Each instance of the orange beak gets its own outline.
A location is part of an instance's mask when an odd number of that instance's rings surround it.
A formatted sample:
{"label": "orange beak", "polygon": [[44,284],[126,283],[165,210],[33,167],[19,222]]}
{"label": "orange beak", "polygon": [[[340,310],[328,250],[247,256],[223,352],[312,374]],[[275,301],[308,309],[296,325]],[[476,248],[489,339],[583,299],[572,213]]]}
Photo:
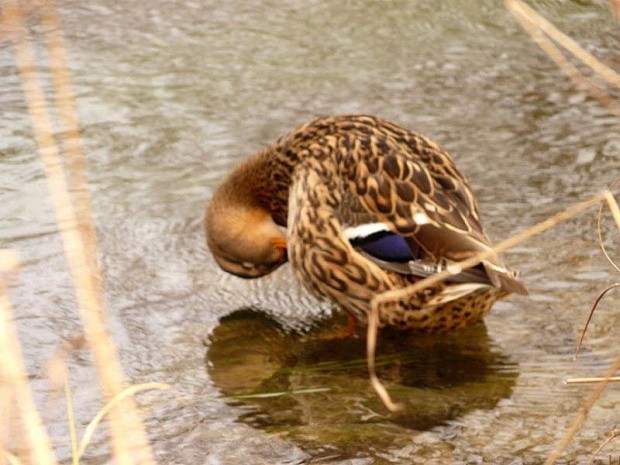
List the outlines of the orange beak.
{"label": "orange beak", "polygon": [[287,260],[287,242],[285,238],[277,237],[279,238],[273,238],[271,241],[274,246],[279,250],[280,254],[280,258],[283,263]]}

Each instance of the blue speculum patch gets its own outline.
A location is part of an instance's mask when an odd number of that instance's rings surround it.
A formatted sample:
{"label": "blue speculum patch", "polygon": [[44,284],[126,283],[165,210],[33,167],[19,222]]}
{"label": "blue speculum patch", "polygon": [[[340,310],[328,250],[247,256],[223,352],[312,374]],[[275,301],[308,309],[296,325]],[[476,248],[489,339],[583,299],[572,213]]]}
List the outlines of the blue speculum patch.
{"label": "blue speculum patch", "polygon": [[405,238],[394,233],[388,232],[381,232],[367,237],[354,240],[352,244],[360,248],[367,253],[381,260],[395,262],[406,262],[414,259],[412,252]]}

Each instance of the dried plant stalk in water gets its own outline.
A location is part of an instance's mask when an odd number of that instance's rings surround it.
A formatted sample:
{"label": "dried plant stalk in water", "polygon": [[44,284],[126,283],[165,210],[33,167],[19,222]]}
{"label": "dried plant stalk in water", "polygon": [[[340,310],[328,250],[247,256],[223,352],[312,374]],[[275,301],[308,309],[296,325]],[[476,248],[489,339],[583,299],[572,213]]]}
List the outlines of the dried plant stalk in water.
{"label": "dried plant stalk in water", "polygon": [[0,249],[0,272],[5,272],[16,271],[19,267],[20,262],[18,253],[14,250],[8,249]]}
{"label": "dried plant stalk in water", "polygon": [[620,88],[620,76],[613,70],[599,61],[584,49],[573,39],[559,30],[552,24],[525,3],[520,0],[508,0],[506,3],[507,8],[512,12],[523,16],[540,30],[558,43],[595,72],[611,85]]}
{"label": "dried plant stalk in water", "polygon": [[92,277],[95,288],[95,297],[101,299],[100,306],[104,308],[103,295],[103,282],[98,260],[98,245],[90,195],[86,173],[86,164],[82,147],[77,108],[72,88],[64,36],[58,11],[54,0],[42,0],[41,18],[49,61],[55,65],[50,68],[54,92],[54,101],[60,121],[60,143],[66,159],[67,180],[74,204],[77,221],[87,253],[89,271]]}
{"label": "dried plant stalk in water", "polygon": [[607,198],[607,190],[599,194],[569,208],[544,221],[539,223],[485,251],[481,252],[466,260],[459,262],[458,269],[447,270],[427,277],[406,288],[382,293],[373,298],[371,314],[369,317],[367,350],[368,366],[371,384],[388,409],[392,411],[398,410],[398,405],[393,402],[384,386],[377,377],[374,366],[377,324],[371,326],[370,321],[378,321],[379,309],[383,303],[404,298],[412,294],[444,280],[462,270],[475,266],[488,257],[513,247],[536,235],[540,234],[577,215],[592,207],[602,200]]}
{"label": "dried plant stalk in water", "polygon": [[612,10],[616,18],[616,20],[620,21],[620,0],[610,0]]}
{"label": "dried plant stalk in water", "polygon": [[592,69],[610,84],[620,88],[620,76],[611,69],[603,64],[587,52],[569,37],[562,33],[550,23],[520,0],[505,0],[506,6],[536,43],[557,65],[560,69],[572,79],[576,85],[585,89],[591,96],[595,98],[613,114],[620,117],[620,108],[607,93],[603,91],[590,79],[581,73],[577,67],[571,63],[550,38],[550,37],[573,54]]}
{"label": "dried plant stalk in water", "polygon": [[[592,96],[596,98],[609,110],[616,115],[620,117],[620,109],[612,99],[574,66],[545,34],[551,37],[590,67],[611,85],[620,88],[620,79],[616,73],[601,63],[576,44],[571,38],[563,34],[548,22],[520,0],[505,0],[506,6],[539,46],[574,82],[585,87]],[[546,465],[554,464],[565,448],[570,442],[586,417],[588,413],[620,366],[620,356],[612,364],[608,371],[607,376],[601,379],[600,383],[584,404],[563,438],[546,461]],[[610,189],[604,192],[605,200],[620,231],[620,209],[617,204]],[[591,315],[600,300],[607,292],[616,286],[612,285],[601,294],[593,307]],[[603,251],[614,267],[618,268],[606,251],[603,244]],[[599,237],[602,245],[602,239],[600,235],[600,216],[601,209],[599,213]],[[614,5],[618,5],[619,1],[615,0]]]}
{"label": "dried plant stalk in water", "polygon": [[609,382],[616,382],[620,381],[620,377],[616,377],[606,378],[599,377],[583,378],[574,378],[566,380],[566,384],[588,384],[600,382],[605,380]]}
{"label": "dried plant stalk in water", "polygon": [[580,339],[575,353],[574,358],[577,359],[580,353],[585,335],[594,313],[598,305],[601,300],[608,292],[617,287],[620,287],[620,283],[614,283],[601,292],[592,307],[585,325],[582,331]]}
{"label": "dried plant stalk in water", "polygon": [[103,407],[88,425],[75,456],[74,460],[79,461],[83,455],[93,435],[96,428],[106,415],[113,411],[115,407],[123,402],[123,400],[139,392],[149,390],[169,390],[174,389],[170,385],[162,383],[143,383],[145,384],[133,385],[127,388],[118,394]]}
{"label": "dried plant stalk in water", "polygon": [[[608,436],[594,452],[589,462],[588,461],[588,465],[592,465],[593,464],[596,457],[603,449],[605,447],[613,440],[617,437],[620,436],[620,429],[614,429],[614,430],[610,432]],[[611,464],[611,459],[610,462]]]}
{"label": "dried plant stalk in water", "polygon": [[[545,463],[545,465],[553,465],[570,442],[585,419],[588,413],[594,405],[602,393],[606,388],[611,379],[620,368],[620,355],[614,361],[608,370],[606,374],[592,393],[584,403],[573,422],[560,442]],[[620,232],[620,209],[611,192],[607,189],[604,193],[604,197],[612,213],[615,222]]]}
{"label": "dried plant stalk in water", "polygon": [[[55,140],[43,90],[36,69],[32,47],[26,35],[23,18],[18,4],[13,1],[4,1],[6,18],[11,20],[16,32],[13,38],[16,61],[22,82],[35,137],[44,169],[62,241],[76,289],[78,302],[84,325],[85,335],[94,357],[106,399],[111,399],[123,390],[123,375],[113,344],[106,331],[102,318],[104,314],[103,299],[98,293],[100,289],[92,273],[91,263],[88,258],[89,252],[78,226],[78,222],[68,189],[58,148]],[[115,461],[120,464],[131,464],[136,463],[155,464],[147,439],[134,404],[130,398],[125,398],[121,405],[111,411],[109,425]]]}
{"label": "dried plant stalk in water", "polygon": [[[51,447],[50,441],[37,412],[26,373],[24,369],[23,360],[17,335],[13,320],[11,306],[2,277],[0,277],[0,377],[2,381],[3,394],[9,396],[17,408],[17,414],[22,424],[31,463],[38,465],[53,465],[57,463]],[[8,399],[0,399],[4,401]]]}

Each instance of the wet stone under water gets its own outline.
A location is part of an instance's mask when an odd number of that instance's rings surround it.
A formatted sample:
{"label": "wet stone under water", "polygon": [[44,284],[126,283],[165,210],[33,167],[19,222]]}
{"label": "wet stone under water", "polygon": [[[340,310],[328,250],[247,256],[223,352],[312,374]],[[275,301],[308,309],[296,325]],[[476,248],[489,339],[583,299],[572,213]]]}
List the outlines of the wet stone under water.
{"label": "wet stone under water", "polygon": [[[521,273],[531,295],[498,302],[481,325],[462,333],[433,338],[382,330],[378,351],[379,375],[406,410],[390,415],[375,397],[366,377],[364,337],[333,341],[324,337],[345,318],[307,294],[286,265],[262,280],[246,281],[221,273],[205,247],[202,225],[203,209],[213,190],[238,162],[300,124],[319,116],[357,112],[377,115],[427,135],[447,149],[478,195],[484,227],[496,243],[601,190],[620,174],[620,121],[570,84],[497,1],[331,2],[320,0],[281,2],[150,1],[59,0],[79,114],[104,270],[109,326],[130,383],[168,382],[182,394],[152,393],[139,397],[158,463],[209,464],[320,463],[541,464],[562,436],[593,387],[565,385],[567,378],[602,375],[618,352],[618,293],[603,301],[589,330],[581,359],[571,358],[589,308],[600,291],[619,278],[597,248],[594,209],[504,254],[506,262]],[[65,405],[47,381],[47,362],[58,347],[81,331],[74,293],[52,211],[10,42],[0,34],[0,247],[17,249],[25,265],[9,286],[30,380],[60,461],[71,460]],[[610,13],[608,1],[539,0],[531,4],[613,69],[620,70],[620,28]],[[618,423],[620,389],[611,384],[567,449],[564,463],[586,463],[592,452]],[[80,351],[69,359],[77,427],[82,430],[100,409],[99,390],[89,354]],[[84,463],[110,463],[108,440],[102,427],[87,450]],[[607,216],[602,227],[612,254],[620,258],[616,228]],[[45,71],[39,27],[34,20],[30,29],[39,46],[39,62]],[[620,441],[615,441],[603,453],[620,459]]]}

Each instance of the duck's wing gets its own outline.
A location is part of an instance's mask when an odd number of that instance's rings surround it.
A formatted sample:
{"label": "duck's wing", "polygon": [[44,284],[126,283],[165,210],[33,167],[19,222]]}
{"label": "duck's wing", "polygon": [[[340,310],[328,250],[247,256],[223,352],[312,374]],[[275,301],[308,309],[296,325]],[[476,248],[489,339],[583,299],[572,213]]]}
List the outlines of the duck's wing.
{"label": "duck's wing", "polygon": [[[349,239],[368,237],[383,231],[389,231],[405,239],[415,257],[422,248],[426,259],[439,263],[447,261],[459,262],[491,247],[491,242],[483,231],[475,198],[467,181],[459,172],[448,154],[431,141],[418,135],[397,128],[400,132],[396,135],[380,131],[362,134],[351,131],[343,135],[340,169],[346,187],[340,215]],[[484,271],[493,285],[509,292],[526,293],[525,289],[504,266],[497,256],[483,262]]]}

